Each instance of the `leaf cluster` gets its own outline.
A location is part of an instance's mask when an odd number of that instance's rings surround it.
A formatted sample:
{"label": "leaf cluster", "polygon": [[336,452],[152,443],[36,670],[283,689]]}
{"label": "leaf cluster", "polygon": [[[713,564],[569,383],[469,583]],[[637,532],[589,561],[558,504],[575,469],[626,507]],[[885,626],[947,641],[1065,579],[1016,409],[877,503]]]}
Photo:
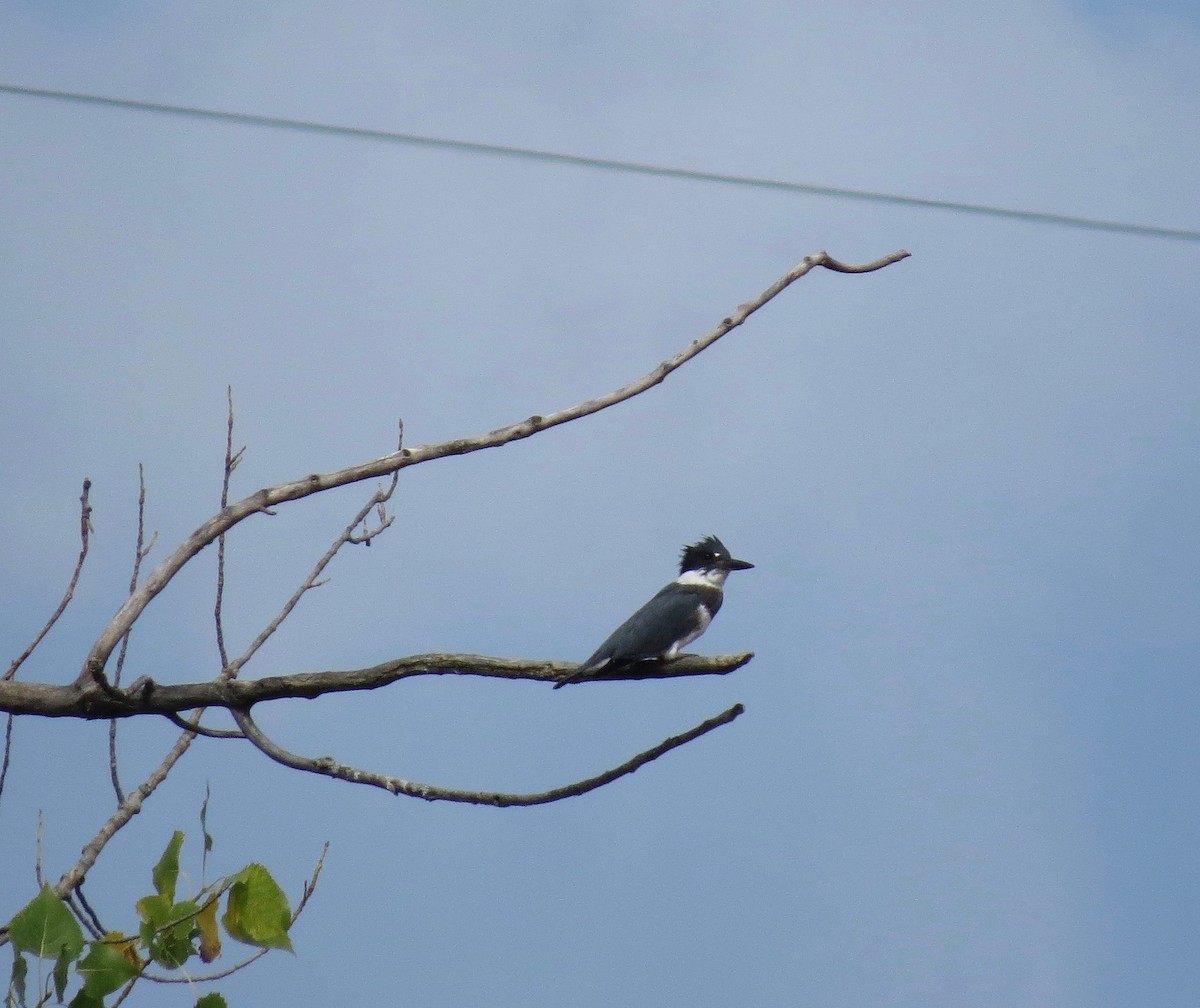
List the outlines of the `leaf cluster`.
{"label": "leaf cluster", "polygon": [[[223,953],[217,913],[223,899],[225,910],[219,921],[228,937],[261,950],[293,950],[288,932],[295,919],[286,895],[264,865],[252,862],[239,871],[202,886],[193,896],[177,897],[184,832],[176,830],[152,871],[153,891],[135,901],[140,922],[133,934],[114,931],[99,933],[89,940],[67,903],[48,884],[14,916],[7,929],[14,949],[14,961],[4,1008],[28,1008],[63,1001],[74,969],[80,983],[68,1008],[99,1008],[119,1004],[140,979],[163,980],[157,970],[180,974],[190,982],[205,979],[191,975],[187,966],[193,959],[209,965]],[[226,1001],[220,993],[210,992],[198,997],[197,1008],[224,1008]],[[32,997],[29,990],[30,957],[38,962],[39,978]],[[49,977],[42,975],[42,961],[52,963]],[[117,993],[113,1002],[104,1000]]]}

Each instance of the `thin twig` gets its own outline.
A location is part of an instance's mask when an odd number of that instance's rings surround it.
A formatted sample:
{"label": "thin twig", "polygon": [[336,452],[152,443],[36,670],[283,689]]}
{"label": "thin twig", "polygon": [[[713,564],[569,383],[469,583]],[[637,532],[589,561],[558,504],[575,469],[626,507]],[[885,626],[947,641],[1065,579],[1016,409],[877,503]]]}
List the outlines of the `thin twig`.
{"label": "thin twig", "polygon": [[77,899],[79,892],[78,888],[74,893],[68,894],[64,901],[75,917],[93,939],[97,940],[101,938],[104,933],[93,919],[83,908]]}
{"label": "thin twig", "polygon": [[[187,751],[197,735],[189,724],[181,733],[162,761],[138,788],[129,793],[89,843],[85,845],[79,859],[73,867],[64,873],[55,887],[55,891],[63,898],[79,886],[110,839],[140,811],[143,803],[157,788]],[[197,711],[194,718],[197,722],[203,711]],[[1,944],[7,936],[0,936]],[[102,670],[98,677],[103,680]]]}
{"label": "thin twig", "polygon": [[393,794],[402,794],[431,801],[439,800],[500,807],[541,805],[588,793],[633,772],[664,754],[730,722],[745,711],[740,703],[679,735],[671,737],[619,765],[596,776],[543,792],[527,794],[450,789],[380,774],[340,764],[330,757],[312,758],[299,756],[284,749],[263,733],[245,710],[231,710],[239,726],[253,745],[274,761],[291,768],[383,789]]}
{"label": "thin twig", "polygon": [[107,930],[99,920],[98,916],[88,901],[84,893],[82,881],[75,890],[75,896],[77,896],[81,906],[89,917],[97,931],[102,935],[107,933]]}
{"label": "thin twig", "polygon": [[39,891],[43,884],[42,858],[43,850],[42,850],[44,826],[44,819],[42,811],[39,808],[35,838],[35,878]]}
{"label": "thin twig", "polygon": [[[73,867],[63,874],[54,889],[63,898],[79,886],[109,840],[139,812],[144,802],[166,778],[172,769],[189,749],[197,734],[192,725],[184,721],[184,729],[162,761],[137,789],[129,793],[89,843],[85,845],[79,859]],[[128,694],[112,689],[103,675],[103,666],[85,665],[91,678],[101,687],[101,694],[122,702]],[[231,459],[227,448],[224,485],[227,489],[228,475],[236,464],[237,458]],[[204,711],[203,707],[195,712],[193,719],[197,724]],[[232,400],[230,391],[230,424],[232,424]],[[1,945],[6,936],[0,936]]]}
{"label": "thin twig", "polygon": [[244,734],[236,730],[214,729],[203,726],[197,720],[187,721],[174,712],[164,711],[162,715],[181,729],[206,737],[220,739],[244,739]]}
{"label": "thin twig", "polygon": [[649,390],[736,327],[790,285],[818,266],[838,272],[864,273],[878,270],[909,256],[903,249],[871,263],[856,265],[842,263],[821,251],[809,256],[754,299],[742,305],[707,334],[695,340],[641,378],[604,395],[549,414],[538,414],[488,433],[410,449],[405,448],[385,456],[325,474],[311,474],[298,480],[264,488],[222,509],[195,530],[145,578],[138,591],[124,603],[94,643],[87,656],[76,683],[85,689],[102,671],[118,641],[149,604],[194,556],[244,519],[285,502],[296,500],[337,487],[393,474],[406,467],[437,459],[503,446],[603,410]]}
{"label": "thin twig", "polygon": [[[3,753],[0,757],[0,796],[2,796],[4,785],[10,765],[12,738],[14,721],[14,715],[10,712],[6,719]],[[1,688],[4,683],[0,683]]]}
{"label": "thin twig", "polygon": [[93,838],[84,847],[77,863],[61,876],[55,887],[57,894],[63,898],[81,883],[109,840],[139,812],[144,802],[164,780],[174,766],[187,751],[195,737],[189,730],[181,734],[163,760],[139,787],[127,793],[126,797]]}
{"label": "thin twig", "polygon": [[[77,862],[61,876],[54,888],[59,897],[65,899],[79,887],[109,840],[140,811],[144,802],[166,778],[171,770],[187,751],[197,735],[189,728],[182,732],[163,760],[139,787],[128,793],[94,837],[85,845]],[[39,888],[41,883],[41,818],[39,814],[37,855],[35,865]],[[0,928],[0,946],[7,944],[10,935]]]}
{"label": "thin twig", "polygon": [[[223,531],[218,538],[217,576],[214,609],[214,615],[216,642],[223,676],[228,676],[228,660],[223,629],[223,604],[225,579],[226,538]],[[222,513],[227,507],[231,478],[234,467],[241,458],[245,449],[240,449],[235,458],[233,451],[234,411],[231,384],[227,389],[227,408],[226,441],[222,487],[220,501]]]}
{"label": "thin twig", "polygon": [[[148,553],[144,543],[145,529],[145,491],[144,466],[139,462],[139,487],[135,549],[135,557],[131,575],[129,591],[131,595],[136,590],[142,561]],[[118,760],[116,747],[117,729],[117,719],[110,720],[108,736],[110,775],[118,805],[124,800],[124,793],[119,779]],[[122,639],[113,677],[113,685],[119,687],[132,630],[132,626]]]}
{"label": "thin twig", "polygon": [[4,675],[3,680],[12,680],[18,669],[28,658],[56,623],[72,600],[89,548],[92,507],[89,500],[91,484],[90,479],[84,479],[80,499],[80,532],[81,546],[74,570],[64,595],[58,606],[45,625],[21,654],[12,663]]}
{"label": "thin twig", "polygon": [[[398,485],[399,471],[395,471],[387,489],[379,487],[327,550],[280,610],[251,643],[245,652],[231,664],[224,664],[226,678],[234,679],[253,656],[279,628],[306,592],[324,583],[320,576],[344,545],[351,544],[370,545],[373,539],[391,526],[393,519],[386,515],[385,506],[390,500]],[[367,524],[367,520],[373,510],[378,510],[379,524],[371,529]],[[398,452],[403,448],[403,420],[399,423]],[[360,525],[363,529],[363,533],[354,533]]]}
{"label": "thin twig", "polygon": [[[89,548],[90,539],[92,506],[89,499],[91,483],[90,479],[84,479],[80,499],[80,551],[71,577],[63,597],[47,622],[26,648],[11,664],[0,680],[0,684],[13,681],[19,668],[29,657],[62,615],[73,598]],[[3,754],[0,758],[0,796],[2,796],[10,764],[13,732],[13,720],[10,715],[6,723]]]}
{"label": "thin twig", "polygon": [[126,999],[132,991],[135,985],[142,976],[140,973],[132,977],[128,980],[118,996],[112,1003],[111,1008],[118,1008]]}

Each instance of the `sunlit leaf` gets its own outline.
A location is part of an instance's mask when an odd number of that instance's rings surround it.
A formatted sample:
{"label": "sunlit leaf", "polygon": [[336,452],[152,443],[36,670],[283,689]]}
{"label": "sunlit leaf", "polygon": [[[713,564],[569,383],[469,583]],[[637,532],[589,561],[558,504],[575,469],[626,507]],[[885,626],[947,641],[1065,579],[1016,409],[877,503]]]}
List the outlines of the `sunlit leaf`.
{"label": "sunlit leaf", "polygon": [[227,1008],[227,1001],[222,995],[216,992],[210,992],[199,998],[196,1003],[196,1008]]}
{"label": "sunlit leaf", "polygon": [[138,900],[135,905],[137,910],[143,921],[139,930],[139,934],[142,944],[151,949],[155,941],[157,931],[161,928],[166,926],[170,919],[171,902],[161,895],[155,894],[150,894]]}
{"label": "sunlit leaf", "polygon": [[179,869],[179,854],[184,838],[184,832],[176,830],[173,835],[159,861],[153,869],[153,880],[156,891],[169,902],[173,902],[175,898],[175,892]]}
{"label": "sunlit leaf", "polygon": [[229,934],[237,940],[257,947],[293,950],[287,932],[292,920],[287,897],[263,865],[254,862],[237,874],[228,894],[226,911],[221,920]]}
{"label": "sunlit leaf", "polygon": [[90,995],[100,998],[116,990],[139,973],[139,969],[134,966],[118,947],[103,941],[92,942],[90,950],[77,966],[78,972],[82,975],[84,988]]}

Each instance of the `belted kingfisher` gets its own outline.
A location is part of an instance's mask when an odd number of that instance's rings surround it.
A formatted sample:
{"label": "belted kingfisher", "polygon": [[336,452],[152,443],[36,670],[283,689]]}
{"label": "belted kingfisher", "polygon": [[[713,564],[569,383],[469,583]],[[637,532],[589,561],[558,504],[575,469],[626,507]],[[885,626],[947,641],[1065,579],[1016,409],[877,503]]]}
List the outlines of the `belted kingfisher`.
{"label": "belted kingfisher", "polygon": [[647,660],[669,660],[675,658],[681,649],[702,635],[722,605],[724,581],[730,571],[751,569],[754,564],[733,558],[722,542],[715,536],[708,536],[682,550],[679,577],[667,585],[614,631],[578,669],[553,685],[556,689],[570,682],[588,678],[609,668],[628,665]]}

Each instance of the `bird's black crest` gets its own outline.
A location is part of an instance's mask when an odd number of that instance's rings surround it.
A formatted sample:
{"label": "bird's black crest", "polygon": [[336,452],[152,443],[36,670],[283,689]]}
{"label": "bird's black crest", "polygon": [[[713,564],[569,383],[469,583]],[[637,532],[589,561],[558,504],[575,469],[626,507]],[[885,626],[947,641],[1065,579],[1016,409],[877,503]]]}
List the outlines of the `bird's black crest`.
{"label": "bird's black crest", "polygon": [[681,574],[689,570],[696,570],[707,566],[711,566],[714,561],[730,559],[731,555],[722,542],[714,534],[705,537],[696,543],[683,547],[681,554],[680,569]]}

